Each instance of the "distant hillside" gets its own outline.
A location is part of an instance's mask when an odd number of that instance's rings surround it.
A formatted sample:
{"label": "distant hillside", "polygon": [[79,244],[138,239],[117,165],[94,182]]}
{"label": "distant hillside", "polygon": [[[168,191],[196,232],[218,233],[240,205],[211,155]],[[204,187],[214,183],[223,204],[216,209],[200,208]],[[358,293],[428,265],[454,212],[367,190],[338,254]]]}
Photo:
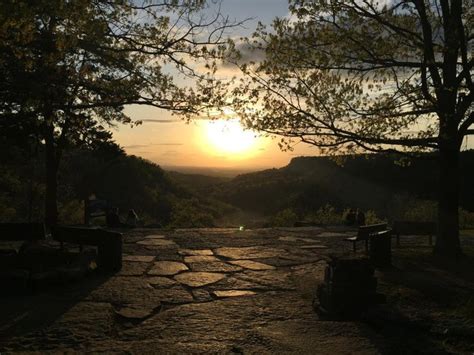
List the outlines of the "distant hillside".
{"label": "distant hillside", "polygon": [[174,172],[189,175],[197,175],[211,177],[217,177],[232,178],[242,174],[251,173],[260,169],[238,168],[231,168],[223,167],[225,168],[211,167],[204,167],[182,166],[168,166],[162,165],[161,167],[165,170],[170,172]]}
{"label": "distant hillside", "polygon": [[[376,211],[383,216],[393,213],[392,209],[399,208],[410,199],[436,200],[438,175],[436,162],[429,158],[408,162],[404,160],[404,167],[398,161],[399,157],[384,155],[365,156],[361,155],[347,159],[342,166],[328,157],[295,157],[288,166],[278,169],[272,169],[241,175],[231,180],[207,187],[207,193],[217,199],[229,203],[246,211],[269,215],[289,207],[300,213],[316,210],[328,203],[340,209],[353,207]],[[461,187],[461,206],[468,210],[474,210],[474,187],[470,182],[470,178],[474,172],[474,151],[462,152],[461,163],[462,169],[460,181]]]}

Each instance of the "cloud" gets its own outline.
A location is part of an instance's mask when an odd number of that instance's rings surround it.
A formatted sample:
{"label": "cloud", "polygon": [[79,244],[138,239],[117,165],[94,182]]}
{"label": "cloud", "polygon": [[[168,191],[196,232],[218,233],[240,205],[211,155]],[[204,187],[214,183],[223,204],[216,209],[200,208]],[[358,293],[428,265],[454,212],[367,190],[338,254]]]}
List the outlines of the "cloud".
{"label": "cloud", "polygon": [[177,156],[181,155],[181,153],[175,150],[169,150],[164,152],[160,155],[163,156]]}
{"label": "cloud", "polygon": [[[236,50],[240,53],[240,58],[235,62],[239,65],[250,62],[254,62],[257,63],[263,61],[265,58],[265,51],[261,49],[257,49],[250,45],[244,41],[238,40],[235,45]],[[236,69],[236,65],[234,63],[224,62],[221,65],[222,68],[231,69]]]}
{"label": "cloud", "polygon": [[169,119],[140,119],[142,120],[137,120],[139,121],[149,123],[173,123],[178,122],[180,121]]}
{"label": "cloud", "polygon": [[135,149],[146,148],[150,146],[151,145],[128,145],[130,146],[125,146],[122,148],[129,149]]}
{"label": "cloud", "polygon": [[156,143],[144,144],[140,144],[124,146],[123,148],[128,149],[135,149],[148,148],[152,146],[182,146],[185,144],[183,143],[176,143],[170,142],[172,143]]}

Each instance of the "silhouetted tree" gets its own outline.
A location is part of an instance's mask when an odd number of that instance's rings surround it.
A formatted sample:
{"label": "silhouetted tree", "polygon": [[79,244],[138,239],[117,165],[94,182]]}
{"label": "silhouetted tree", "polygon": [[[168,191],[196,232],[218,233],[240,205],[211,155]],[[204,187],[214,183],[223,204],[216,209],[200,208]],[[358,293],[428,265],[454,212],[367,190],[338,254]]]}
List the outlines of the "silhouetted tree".
{"label": "silhouetted tree", "polygon": [[[45,147],[46,185],[45,211],[47,224],[57,223],[57,173],[63,151],[69,147],[108,138],[107,125],[115,122],[130,123],[130,118],[123,112],[125,104],[147,105],[188,114],[196,113],[205,106],[214,85],[212,78],[213,65],[211,59],[219,56],[224,29],[229,27],[228,21],[219,14],[207,19],[199,12],[206,2],[185,0],[162,1],[48,0],[25,1],[4,0],[0,4],[0,90],[0,129],[19,137],[30,136]],[[179,87],[173,79],[172,72],[196,79],[194,90]],[[196,71],[190,60],[207,61],[206,70]]]}
{"label": "silhouetted tree", "polygon": [[[260,25],[252,39],[236,44],[238,50],[236,62],[247,76],[233,93],[233,104],[249,127],[304,142],[319,147],[322,153],[342,154],[362,151],[410,153],[424,151],[437,151],[440,170],[438,236],[434,252],[447,256],[455,256],[461,253],[458,223],[459,177],[459,152],[464,137],[474,132],[470,127],[474,122],[473,104],[474,94],[473,75],[474,7],[471,0],[398,0],[392,1],[360,0],[289,0],[291,16],[275,20],[271,31]],[[250,55],[262,57],[261,61],[245,63],[245,57]]]}

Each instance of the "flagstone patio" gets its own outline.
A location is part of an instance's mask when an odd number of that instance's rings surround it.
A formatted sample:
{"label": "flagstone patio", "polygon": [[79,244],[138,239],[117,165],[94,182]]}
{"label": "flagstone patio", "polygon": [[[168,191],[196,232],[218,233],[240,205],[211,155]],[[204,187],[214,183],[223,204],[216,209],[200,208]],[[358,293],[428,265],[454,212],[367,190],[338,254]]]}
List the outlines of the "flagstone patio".
{"label": "flagstone patio", "polygon": [[406,331],[400,328],[391,338],[366,322],[337,322],[320,320],[311,305],[317,284],[323,280],[326,262],[330,253],[350,252],[350,246],[342,241],[350,231],[346,229],[309,228],[295,228],[248,230],[228,229],[191,229],[171,231],[139,229],[125,232],[123,269],[115,275],[97,274],[77,283],[30,296],[2,299],[0,327],[0,352],[17,351],[97,351],[179,353],[379,353],[393,348],[394,344],[406,335]]}

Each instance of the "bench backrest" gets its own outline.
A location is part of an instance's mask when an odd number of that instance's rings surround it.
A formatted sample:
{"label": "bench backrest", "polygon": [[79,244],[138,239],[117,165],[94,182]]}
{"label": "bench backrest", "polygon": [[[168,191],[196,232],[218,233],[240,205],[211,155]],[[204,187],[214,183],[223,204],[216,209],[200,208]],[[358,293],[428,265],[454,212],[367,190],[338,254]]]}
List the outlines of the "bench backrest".
{"label": "bench backrest", "polygon": [[119,233],[106,231],[101,229],[84,228],[74,227],[58,227],[53,228],[52,233],[54,239],[61,242],[72,243],[76,244],[85,245],[100,246],[106,244],[114,239],[121,238],[121,234]]}
{"label": "bench backrest", "polygon": [[43,223],[0,223],[0,241],[27,241],[42,240],[46,238],[45,228]]}
{"label": "bench backrest", "polygon": [[434,235],[436,232],[437,226],[436,228],[436,223],[432,222],[405,221],[395,221],[393,225],[393,229],[396,234],[417,235]]}
{"label": "bench backrest", "polygon": [[360,239],[367,239],[371,235],[378,232],[384,231],[388,229],[388,227],[387,223],[381,223],[379,224],[367,225],[359,227],[357,237]]}

